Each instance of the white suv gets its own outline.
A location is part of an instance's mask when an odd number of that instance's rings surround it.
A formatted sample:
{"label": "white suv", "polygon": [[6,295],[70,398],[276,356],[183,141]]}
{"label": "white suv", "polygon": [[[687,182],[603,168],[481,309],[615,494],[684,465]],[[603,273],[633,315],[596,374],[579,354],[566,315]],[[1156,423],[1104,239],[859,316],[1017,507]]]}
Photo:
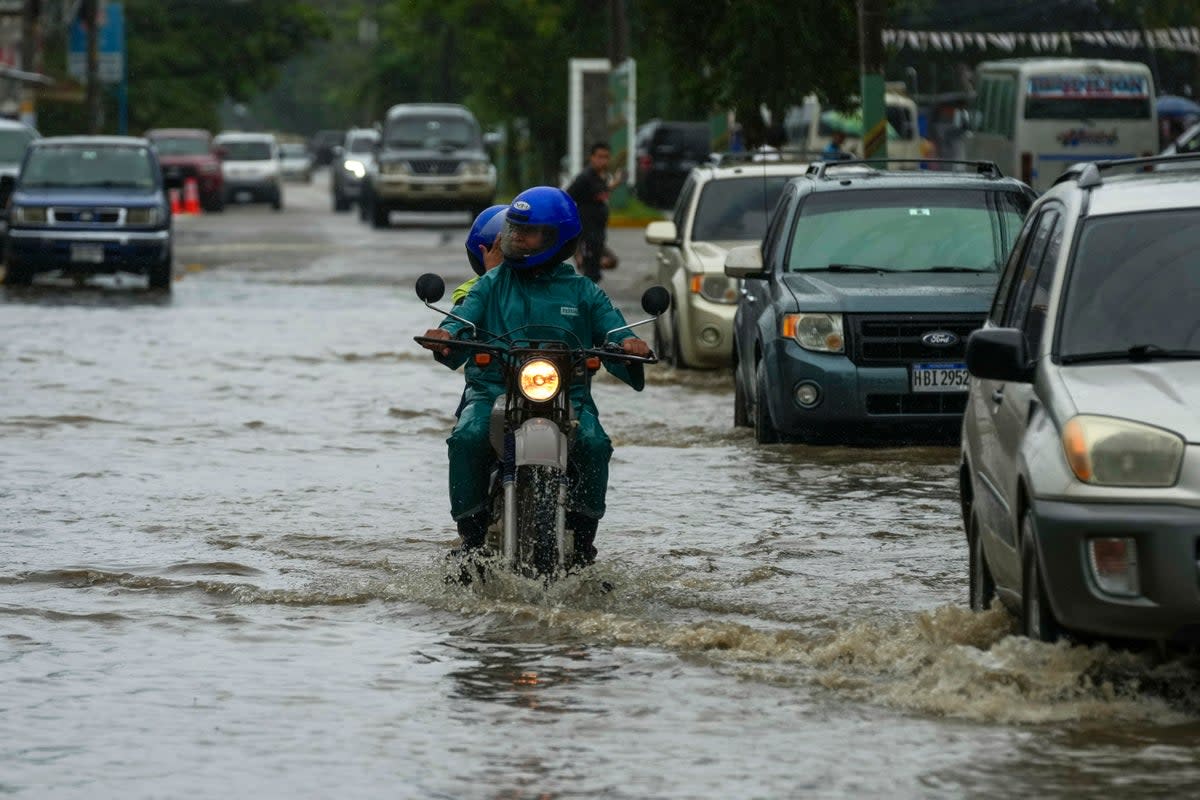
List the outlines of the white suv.
{"label": "white suv", "polygon": [[223,132],[214,138],[214,145],[222,163],[225,198],[231,202],[247,198],[253,201],[268,203],[277,211],[282,209],[283,201],[280,157],[278,144],[274,135],[261,133]]}
{"label": "white suv", "polygon": [[720,368],[732,365],[733,343],[732,333],[739,292],[738,280],[727,277],[724,271],[725,257],[730,248],[761,243],[769,217],[788,180],[806,174],[807,162],[785,160],[788,154],[740,154],[716,156],[717,162],[693,168],[677,199],[672,220],[652,223],[645,229],[646,242],[658,246],[656,282],[669,288],[672,295],[671,311],[655,321],[656,352],[677,367]]}
{"label": "white suv", "polygon": [[[1200,638],[1200,267],[1200,205],[1195,198],[1200,155],[1084,164],[1066,173],[1033,207],[1006,267],[986,326],[971,336],[965,358],[972,377],[962,436],[961,495],[969,549],[970,601],[974,609],[986,608],[995,596],[1020,616],[1025,634],[1048,642],[1069,631],[1110,637],[1194,641]],[[1167,163],[1170,171],[1141,171]]]}

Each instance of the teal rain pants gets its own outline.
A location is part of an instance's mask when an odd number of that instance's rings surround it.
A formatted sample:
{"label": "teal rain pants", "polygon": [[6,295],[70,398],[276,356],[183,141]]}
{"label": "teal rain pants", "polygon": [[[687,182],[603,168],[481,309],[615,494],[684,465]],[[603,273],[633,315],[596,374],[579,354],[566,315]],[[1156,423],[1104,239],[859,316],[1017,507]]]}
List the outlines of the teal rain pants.
{"label": "teal rain pants", "polygon": [[[487,504],[490,473],[496,458],[489,439],[489,432],[492,403],[485,398],[479,398],[465,407],[457,424],[447,441],[449,456],[449,484],[452,516],[456,521],[483,511]],[[613,451],[612,444],[592,409],[576,405],[575,409],[578,425],[569,455],[571,466],[568,509],[598,519],[604,515],[609,463]]]}

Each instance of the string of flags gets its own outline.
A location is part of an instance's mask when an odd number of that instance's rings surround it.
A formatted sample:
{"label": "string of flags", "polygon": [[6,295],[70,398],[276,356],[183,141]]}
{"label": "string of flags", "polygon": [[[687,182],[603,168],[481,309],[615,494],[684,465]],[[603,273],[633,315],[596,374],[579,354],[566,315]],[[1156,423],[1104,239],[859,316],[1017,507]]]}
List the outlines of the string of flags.
{"label": "string of flags", "polygon": [[999,50],[1009,52],[1026,48],[1045,53],[1071,53],[1074,46],[1079,44],[1122,49],[1149,49],[1180,51],[1200,54],[1200,27],[1176,27],[1144,30],[1120,30],[1061,32],[1002,32],[928,31],[889,29],[883,30],[883,42],[886,47],[898,50],[907,48],[921,51],[932,50],[958,52],[970,50]]}

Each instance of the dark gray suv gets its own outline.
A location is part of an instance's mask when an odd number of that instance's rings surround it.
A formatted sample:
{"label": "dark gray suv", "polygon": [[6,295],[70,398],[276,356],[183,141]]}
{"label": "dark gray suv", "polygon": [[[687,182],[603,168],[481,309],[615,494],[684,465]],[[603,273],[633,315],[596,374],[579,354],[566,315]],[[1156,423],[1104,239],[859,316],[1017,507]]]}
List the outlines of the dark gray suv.
{"label": "dark gray suv", "polygon": [[481,128],[472,113],[464,106],[449,104],[403,104],[391,107],[385,120],[377,157],[368,174],[365,199],[368,217],[376,228],[386,227],[392,210],[466,210],[476,214],[492,204],[496,189],[496,172],[485,150]]}

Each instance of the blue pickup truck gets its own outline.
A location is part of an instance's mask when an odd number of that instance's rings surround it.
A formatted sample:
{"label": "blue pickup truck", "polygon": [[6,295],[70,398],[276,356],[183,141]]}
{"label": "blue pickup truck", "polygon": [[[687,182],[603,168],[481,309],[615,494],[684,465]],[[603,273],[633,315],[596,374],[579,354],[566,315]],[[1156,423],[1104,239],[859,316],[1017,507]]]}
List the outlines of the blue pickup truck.
{"label": "blue pickup truck", "polygon": [[160,165],[150,141],[132,137],[56,137],[37,140],[30,145],[13,192],[5,256],[6,266],[4,283],[9,286],[29,285],[38,273],[51,272],[72,276],[127,272],[147,275],[149,288],[170,291],[172,278],[172,217],[165,196]]}

